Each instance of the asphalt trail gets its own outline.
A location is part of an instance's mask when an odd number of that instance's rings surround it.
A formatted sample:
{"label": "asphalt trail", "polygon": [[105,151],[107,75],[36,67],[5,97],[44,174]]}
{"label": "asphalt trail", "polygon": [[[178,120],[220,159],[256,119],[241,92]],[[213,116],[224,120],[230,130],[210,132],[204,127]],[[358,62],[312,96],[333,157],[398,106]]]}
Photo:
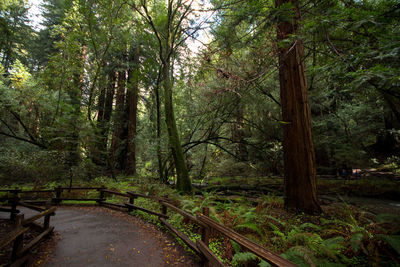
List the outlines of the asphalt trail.
{"label": "asphalt trail", "polygon": [[77,208],[71,209],[59,207],[51,221],[51,225],[55,226],[55,229],[61,237],[57,244],[54,254],[46,266],[155,266],[164,266],[164,257],[159,240],[143,228],[136,225],[121,217],[111,216],[108,212],[103,209],[81,209]]}
{"label": "asphalt trail", "polygon": [[[99,207],[58,207],[55,216],[51,216],[50,225],[55,227],[56,243],[54,250],[44,262],[46,267],[54,267],[75,266],[80,267],[93,266],[137,266],[141,267],[154,266],[200,266],[194,257],[187,254],[176,242],[172,236],[160,231],[154,226],[128,214]],[[37,212],[18,207],[25,215],[26,219]]]}

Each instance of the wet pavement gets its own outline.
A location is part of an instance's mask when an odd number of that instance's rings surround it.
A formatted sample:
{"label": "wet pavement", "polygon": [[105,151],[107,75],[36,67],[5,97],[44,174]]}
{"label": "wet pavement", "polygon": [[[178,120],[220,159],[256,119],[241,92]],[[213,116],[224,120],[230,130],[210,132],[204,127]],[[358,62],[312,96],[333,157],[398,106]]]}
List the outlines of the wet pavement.
{"label": "wet pavement", "polygon": [[[57,208],[56,215],[51,217],[50,225],[55,227],[56,243],[54,251],[50,251],[46,259],[41,259],[42,264],[33,264],[37,266],[55,267],[70,266],[94,266],[138,266],[142,267],[151,266],[200,266],[196,259],[183,250],[172,236],[161,231],[155,226],[140,219],[121,212],[99,207],[62,207]],[[17,208],[28,218],[38,212],[21,207]]]}
{"label": "wet pavement", "polygon": [[53,225],[60,236],[54,254],[46,266],[164,266],[164,257],[159,240],[146,230],[120,217],[110,216],[109,212],[99,208],[92,209],[78,208],[73,209],[60,207],[51,221],[51,225]]}

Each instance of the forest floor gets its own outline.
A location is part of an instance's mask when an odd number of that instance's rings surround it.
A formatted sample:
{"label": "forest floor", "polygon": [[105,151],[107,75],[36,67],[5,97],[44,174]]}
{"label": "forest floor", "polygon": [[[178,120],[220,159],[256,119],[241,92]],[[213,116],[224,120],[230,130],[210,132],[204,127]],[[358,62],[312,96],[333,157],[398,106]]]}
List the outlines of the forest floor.
{"label": "forest floor", "polygon": [[[284,210],[283,191],[283,179],[278,177],[214,177],[201,182],[195,180],[196,188],[193,195],[181,195],[170,186],[151,178],[119,177],[117,181],[106,177],[99,177],[88,181],[75,181],[73,186],[104,186],[110,189],[126,192],[131,191],[146,194],[169,197],[170,202],[194,215],[204,207],[210,207],[210,217],[222,224],[253,240],[262,246],[277,253],[301,266],[396,266],[400,265],[400,180],[389,177],[363,177],[359,179],[330,179],[322,178],[318,180],[321,204],[324,212],[318,216]],[[215,233],[210,239],[210,248],[227,266],[268,266],[254,255],[243,250],[236,244]],[[190,224],[178,214],[168,212],[170,223],[194,241],[200,237],[198,226]],[[156,235],[166,235],[156,216],[133,210],[132,216],[125,214],[129,220],[147,221],[153,227]],[[151,199],[139,198],[134,200],[136,205],[160,212],[160,205]],[[104,250],[98,257],[104,262],[115,260],[117,247],[112,242],[113,246],[107,245],[106,249],[114,249],[114,252]],[[81,192],[71,198],[95,198],[98,192]],[[170,242],[181,246],[175,247],[179,255],[190,255],[190,252],[182,252],[182,243],[173,237]],[[122,203],[127,200],[122,197],[115,196],[108,199],[109,202]],[[53,188],[58,185],[51,183],[40,188]],[[181,266],[191,266],[191,257]],[[121,213],[110,212],[113,217]],[[48,258],[44,255],[39,261]],[[26,189],[33,187],[26,184]],[[63,214],[57,211],[57,215]]]}
{"label": "forest floor", "polygon": [[[187,255],[171,236],[157,230],[154,226],[139,219],[121,212],[97,207],[59,207],[56,212],[56,216],[51,218],[51,225],[55,226],[55,235],[38,249],[31,266],[111,266],[199,266],[194,258]],[[30,217],[33,213],[29,210],[23,208],[23,213]]]}

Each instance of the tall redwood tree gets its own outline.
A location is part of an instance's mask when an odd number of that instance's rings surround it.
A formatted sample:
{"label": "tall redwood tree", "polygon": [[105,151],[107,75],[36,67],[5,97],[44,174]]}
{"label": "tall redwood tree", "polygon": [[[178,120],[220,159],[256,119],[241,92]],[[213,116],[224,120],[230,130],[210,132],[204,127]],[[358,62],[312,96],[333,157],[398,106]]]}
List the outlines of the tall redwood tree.
{"label": "tall redwood tree", "polygon": [[317,195],[315,155],[312,135],[311,116],[308,98],[307,81],[305,72],[304,55],[304,48],[301,40],[296,38],[291,42],[284,41],[292,37],[298,32],[299,26],[299,17],[300,17],[298,0],[276,0],[276,5],[278,8],[291,3],[293,10],[293,16],[288,16],[282,17],[278,25],[277,34],[278,39],[282,45],[279,46],[279,70],[280,90],[283,124],[284,156],[285,208],[293,209],[310,213],[317,213],[321,211]]}

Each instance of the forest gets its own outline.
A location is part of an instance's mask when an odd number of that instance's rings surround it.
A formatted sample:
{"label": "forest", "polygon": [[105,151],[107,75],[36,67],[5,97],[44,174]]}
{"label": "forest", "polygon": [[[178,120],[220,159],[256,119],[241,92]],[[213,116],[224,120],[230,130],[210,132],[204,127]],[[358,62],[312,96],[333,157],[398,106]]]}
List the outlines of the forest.
{"label": "forest", "polygon": [[[32,3],[26,0],[0,0],[0,184],[2,188],[18,188],[43,189],[56,187],[99,186],[168,197],[193,214],[208,206],[212,218],[301,266],[398,266],[400,260],[400,0],[85,0],[38,0],[40,14],[31,15]],[[269,266],[253,254],[242,250],[235,243],[216,238],[209,246],[228,266]],[[197,234],[178,217],[173,222],[190,236]],[[137,216],[151,222],[155,218],[135,210]]]}

